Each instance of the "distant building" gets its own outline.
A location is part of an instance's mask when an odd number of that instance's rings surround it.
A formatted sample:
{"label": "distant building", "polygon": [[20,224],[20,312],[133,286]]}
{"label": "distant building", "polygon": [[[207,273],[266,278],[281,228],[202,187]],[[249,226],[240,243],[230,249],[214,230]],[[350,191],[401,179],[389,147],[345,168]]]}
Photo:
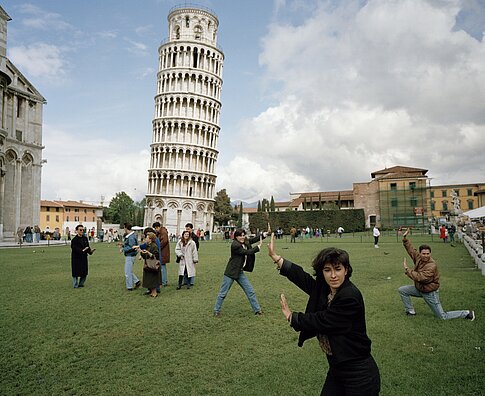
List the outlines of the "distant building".
{"label": "distant building", "polygon": [[42,115],[45,99],[6,56],[7,50],[7,24],[11,19],[0,5],[0,241],[14,239],[14,233],[20,227],[39,225],[41,185],[42,149]]}
{"label": "distant building", "polygon": [[149,224],[157,220],[172,233],[180,233],[188,222],[192,223],[195,229],[213,230],[214,202],[216,178],[215,169],[218,156],[217,145],[220,129],[219,125],[224,54],[217,44],[218,19],[213,12],[203,7],[187,5],[173,8],[168,15],[168,39],[163,42],[159,48],[159,59],[151,151],[151,160],[148,172],[148,191],[146,197],[147,204],[144,223]]}
{"label": "distant building", "polygon": [[454,190],[459,200],[460,210],[463,212],[481,207],[485,205],[485,183],[477,184],[463,184],[443,185],[431,186],[429,189],[429,196],[430,208],[432,216],[436,218],[445,218],[450,215],[454,215],[454,205],[452,195]]}
{"label": "distant building", "polygon": [[58,227],[62,235],[64,235],[67,227],[73,235],[76,226],[80,224],[90,231],[94,227],[96,232],[102,228],[102,221],[103,211],[102,207],[97,206],[75,201],[61,201],[57,200],[53,201],[46,200],[42,200],[40,207],[40,227],[42,232],[48,230],[52,232]]}
{"label": "distant building", "polygon": [[367,229],[377,224],[385,228],[397,228],[401,226],[410,226],[418,228],[423,228],[436,219],[445,218],[449,221],[449,216],[454,214],[453,210],[452,191],[459,197],[460,210],[464,212],[485,205],[485,183],[479,183],[431,186],[426,169],[402,166],[395,166],[370,173],[372,181],[353,183],[353,189],[327,192],[323,191],[298,193],[289,193],[294,197],[292,201],[276,203],[277,211],[286,210],[314,210],[338,208],[343,209],[364,209]]}

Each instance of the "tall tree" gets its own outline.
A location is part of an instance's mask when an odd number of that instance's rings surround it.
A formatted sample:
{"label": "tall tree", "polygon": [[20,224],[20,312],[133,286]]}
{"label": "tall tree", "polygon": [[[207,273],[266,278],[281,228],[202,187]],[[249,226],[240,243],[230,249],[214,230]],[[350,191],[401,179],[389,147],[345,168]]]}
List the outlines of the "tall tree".
{"label": "tall tree", "polygon": [[258,202],[257,212],[262,212],[262,207],[261,202],[259,199]]}
{"label": "tall tree", "polygon": [[269,210],[269,202],[265,197],[262,201],[262,211],[264,212],[268,212]]}
{"label": "tall tree", "polygon": [[232,219],[234,211],[230,201],[230,198],[227,193],[225,188],[216,193],[215,199],[214,210],[214,221],[220,225],[218,226],[227,225],[228,221]]}
{"label": "tall tree", "polygon": [[132,198],[127,195],[124,191],[123,191],[116,194],[115,196],[110,202],[108,210],[108,216],[112,222],[122,225],[126,222],[132,223],[134,219],[134,215],[136,207],[134,202]]}
{"label": "tall tree", "polygon": [[274,198],[275,197],[271,196],[270,205],[270,211],[273,212],[275,211],[275,203]]}
{"label": "tall tree", "polygon": [[319,193],[319,210],[322,210],[322,200],[321,193]]}
{"label": "tall tree", "polygon": [[240,202],[239,207],[238,218],[237,222],[237,226],[238,228],[242,228],[243,224],[243,206],[242,202]]}

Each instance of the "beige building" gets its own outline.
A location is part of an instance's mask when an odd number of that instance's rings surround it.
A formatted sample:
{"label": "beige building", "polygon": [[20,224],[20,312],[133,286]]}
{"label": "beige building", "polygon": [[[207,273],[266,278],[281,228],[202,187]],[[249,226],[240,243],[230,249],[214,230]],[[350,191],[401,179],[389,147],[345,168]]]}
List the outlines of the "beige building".
{"label": "beige building", "polygon": [[61,235],[65,235],[67,227],[73,235],[76,226],[81,223],[86,229],[90,230],[94,227],[96,232],[102,228],[102,221],[103,211],[101,207],[76,201],[54,201],[42,200],[40,207],[40,227],[42,231],[48,230],[52,232],[55,228],[59,228]]}
{"label": "beige building", "polygon": [[480,184],[465,184],[443,185],[431,186],[429,189],[429,196],[430,208],[432,216],[436,218],[440,218],[448,216],[451,214],[459,214],[454,212],[453,194],[455,193],[459,203],[459,209],[463,212],[481,207],[485,205],[485,183]]}
{"label": "beige building", "polygon": [[42,153],[42,119],[43,105],[47,102],[44,98],[6,56],[7,50],[7,24],[11,19],[0,5],[0,240],[13,240],[15,231],[20,227],[33,226],[39,224],[40,208]]}
{"label": "beige building", "polygon": [[277,210],[316,210],[334,207],[364,209],[367,227],[369,228],[376,224],[385,228],[397,228],[401,226],[410,226],[420,228],[426,227],[430,221],[448,216],[453,213],[453,204],[452,195],[456,192],[461,211],[471,210],[485,205],[485,183],[430,186],[430,181],[427,169],[401,166],[396,166],[376,171],[371,173],[371,181],[354,183],[352,190],[326,192],[290,193],[294,197],[292,201],[276,203]]}

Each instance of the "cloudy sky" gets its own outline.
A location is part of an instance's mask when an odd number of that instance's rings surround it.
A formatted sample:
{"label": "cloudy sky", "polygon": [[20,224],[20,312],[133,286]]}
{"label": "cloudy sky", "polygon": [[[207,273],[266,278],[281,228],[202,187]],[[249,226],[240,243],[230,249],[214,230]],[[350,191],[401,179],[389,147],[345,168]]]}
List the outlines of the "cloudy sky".
{"label": "cloudy sky", "polygon": [[[289,200],[289,192],[352,189],[352,182],[369,181],[371,172],[396,165],[426,168],[433,185],[485,181],[485,2],[481,0],[371,0],[367,1],[281,0],[198,0],[199,4],[214,10],[220,20],[218,42],[225,52],[217,189],[225,188],[232,199],[250,202],[273,195],[278,200]],[[101,195],[107,201],[119,191],[124,191],[138,201],[146,192],[159,44],[168,35],[167,16],[170,8],[184,2],[168,0],[113,0],[93,1],[38,0],[34,1],[4,0],[2,6],[12,19],[8,26],[8,56],[45,97],[43,142],[45,146],[42,188],[42,199],[72,199],[99,202]]]}

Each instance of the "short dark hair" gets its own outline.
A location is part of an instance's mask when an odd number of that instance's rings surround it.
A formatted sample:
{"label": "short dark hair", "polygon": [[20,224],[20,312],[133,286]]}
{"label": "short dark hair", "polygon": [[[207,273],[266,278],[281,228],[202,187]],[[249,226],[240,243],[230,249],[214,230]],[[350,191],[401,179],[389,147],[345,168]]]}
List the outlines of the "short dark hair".
{"label": "short dark hair", "polygon": [[152,227],[148,227],[144,229],[143,233],[146,237],[149,232],[153,233],[155,232],[153,228]]}
{"label": "short dark hair", "polygon": [[83,228],[85,227],[81,224],[80,224],[76,226],[75,228],[76,232],[79,228]]}
{"label": "short dark hair", "polygon": [[246,235],[246,231],[243,229],[236,229],[234,233],[234,238],[241,236]]}
{"label": "short dark hair", "polygon": [[351,277],[353,270],[350,264],[349,254],[344,250],[332,247],[321,250],[312,262],[312,266],[314,270],[317,277],[323,276],[322,271],[326,263],[333,265],[334,266],[338,264],[343,265],[346,270],[347,270],[346,279],[348,279]]}
{"label": "short dark hair", "polygon": [[158,222],[154,222],[152,225],[153,228],[161,227],[161,226],[160,222],[156,221]]}
{"label": "short dark hair", "polygon": [[194,228],[192,223],[187,223],[185,226],[186,229],[187,227],[193,229]]}
{"label": "short dark hair", "polygon": [[431,247],[429,245],[425,244],[424,244],[420,246],[419,247],[419,252],[421,252],[423,250],[429,250],[430,254],[431,252]]}
{"label": "short dark hair", "polygon": [[132,229],[132,225],[129,223],[124,223],[124,227],[128,230],[131,230]]}

